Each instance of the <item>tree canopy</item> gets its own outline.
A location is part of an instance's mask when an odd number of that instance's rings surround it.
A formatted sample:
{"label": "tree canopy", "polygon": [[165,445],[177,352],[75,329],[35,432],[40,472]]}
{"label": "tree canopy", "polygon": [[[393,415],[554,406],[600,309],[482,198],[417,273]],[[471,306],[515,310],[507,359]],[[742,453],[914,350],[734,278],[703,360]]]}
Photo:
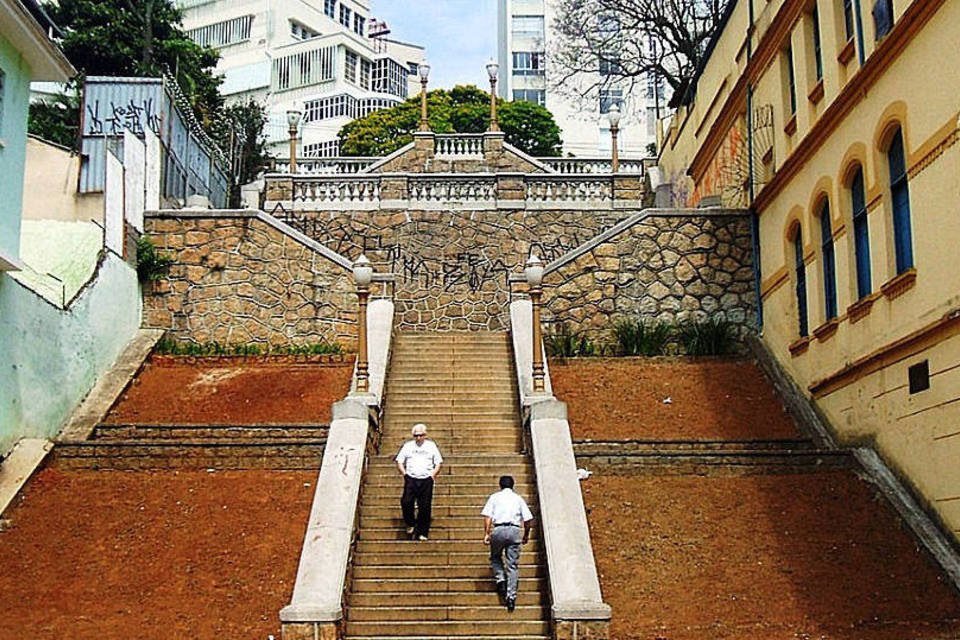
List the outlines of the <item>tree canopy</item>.
{"label": "tree canopy", "polygon": [[[345,125],[339,133],[342,155],[380,156],[389,154],[410,142],[420,125],[420,97],[416,96],[392,108],[370,113]],[[549,111],[539,105],[523,101],[505,102],[498,98],[498,121],[508,143],[533,156],[560,156],[561,145],[560,130]],[[461,86],[448,90],[438,89],[427,93],[428,117],[432,131],[439,133],[482,133],[489,127],[490,94],[474,86]]]}
{"label": "tree canopy", "polygon": [[595,100],[601,90],[611,87],[623,88],[628,95],[635,88],[644,92],[656,90],[665,82],[673,93],[682,93],[698,68],[710,40],[723,18],[729,0],[559,0],[553,27],[556,33],[550,52],[550,63],[556,71],[552,84],[567,94]]}

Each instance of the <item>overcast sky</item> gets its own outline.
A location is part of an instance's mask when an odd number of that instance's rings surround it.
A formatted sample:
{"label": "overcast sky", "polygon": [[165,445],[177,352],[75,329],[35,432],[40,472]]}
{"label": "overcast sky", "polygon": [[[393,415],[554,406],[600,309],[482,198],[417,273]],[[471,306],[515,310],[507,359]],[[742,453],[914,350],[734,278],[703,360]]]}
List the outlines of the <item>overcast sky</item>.
{"label": "overcast sky", "polygon": [[391,29],[390,38],[426,47],[426,57],[431,66],[430,83],[431,88],[450,88],[457,84],[474,84],[482,88],[490,86],[484,67],[491,57],[496,57],[497,32],[496,17],[498,0],[372,0],[372,14],[375,18],[386,21]]}

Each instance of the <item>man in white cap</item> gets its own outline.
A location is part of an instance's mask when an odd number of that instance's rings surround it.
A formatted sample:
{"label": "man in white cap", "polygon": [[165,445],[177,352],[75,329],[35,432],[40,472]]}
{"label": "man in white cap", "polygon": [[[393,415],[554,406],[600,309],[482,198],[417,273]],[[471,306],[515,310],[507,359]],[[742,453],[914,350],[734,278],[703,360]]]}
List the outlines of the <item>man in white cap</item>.
{"label": "man in white cap", "polygon": [[419,422],[412,427],[413,440],[407,441],[401,448],[395,460],[401,473],[404,477],[404,487],[401,499],[401,506],[407,534],[416,540],[424,541],[428,539],[431,517],[432,494],[435,478],[439,473],[443,459],[437,446],[433,441],[426,438],[427,426]]}

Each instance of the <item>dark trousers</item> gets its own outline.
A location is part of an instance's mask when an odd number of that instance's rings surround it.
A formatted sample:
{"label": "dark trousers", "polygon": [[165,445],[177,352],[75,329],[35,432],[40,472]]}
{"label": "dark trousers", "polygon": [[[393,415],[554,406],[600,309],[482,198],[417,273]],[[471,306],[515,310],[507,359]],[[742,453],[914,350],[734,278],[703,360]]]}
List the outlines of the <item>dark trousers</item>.
{"label": "dark trousers", "polygon": [[428,536],[431,522],[431,510],[434,481],[431,477],[420,479],[404,476],[404,488],[401,500],[401,506],[404,520],[407,527],[414,527],[414,536]]}

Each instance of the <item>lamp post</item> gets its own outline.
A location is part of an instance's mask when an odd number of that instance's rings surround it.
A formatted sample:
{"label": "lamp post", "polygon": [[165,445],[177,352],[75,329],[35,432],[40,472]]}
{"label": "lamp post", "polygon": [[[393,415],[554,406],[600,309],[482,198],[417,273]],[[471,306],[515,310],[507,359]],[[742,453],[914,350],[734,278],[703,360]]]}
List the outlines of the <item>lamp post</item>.
{"label": "lamp post", "polygon": [[608,116],[610,127],[612,146],[612,173],[617,173],[619,168],[619,160],[618,145],[617,141],[619,125],[621,117],[621,112],[618,105],[615,103],[611,105]]}
{"label": "lamp post", "polygon": [[297,139],[298,129],[302,116],[302,112],[294,106],[286,111],[288,126],[290,151],[289,152],[289,171],[292,175],[297,172],[296,158],[297,156]]}
{"label": "lamp post", "polygon": [[357,383],[356,388],[358,393],[365,393],[369,391],[369,369],[367,349],[367,327],[366,316],[369,291],[369,286],[372,280],[373,270],[368,259],[363,254],[353,263],[353,274],[357,289],[359,303],[358,320],[358,344]]}
{"label": "lamp post", "polygon": [[533,355],[532,360],[533,392],[541,392],[545,391],[544,376],[544,368],[541,343],[542,342],[540,316],[541,286],[544,269],[543,264],[536,255],[531,254],[526,263],[525,270],[525,275],[529,290],[532,306],[532,335]]}
{"label": "lamp post", "polygon": [[429,75],[431,67],[425,60],[419,67],[419,72],[421,84],[421,117],[419,130],[422,132],[430,131],[427,109],[427,87]]}
{"label": "lamp post", "polygon": [[490,93],[491,97],[490,110],[491,113],[489,131],[494,132],[499,131],[497,116],[496,91],[497,75],[500,66],[491,58],[486,67],[491,87]]}

